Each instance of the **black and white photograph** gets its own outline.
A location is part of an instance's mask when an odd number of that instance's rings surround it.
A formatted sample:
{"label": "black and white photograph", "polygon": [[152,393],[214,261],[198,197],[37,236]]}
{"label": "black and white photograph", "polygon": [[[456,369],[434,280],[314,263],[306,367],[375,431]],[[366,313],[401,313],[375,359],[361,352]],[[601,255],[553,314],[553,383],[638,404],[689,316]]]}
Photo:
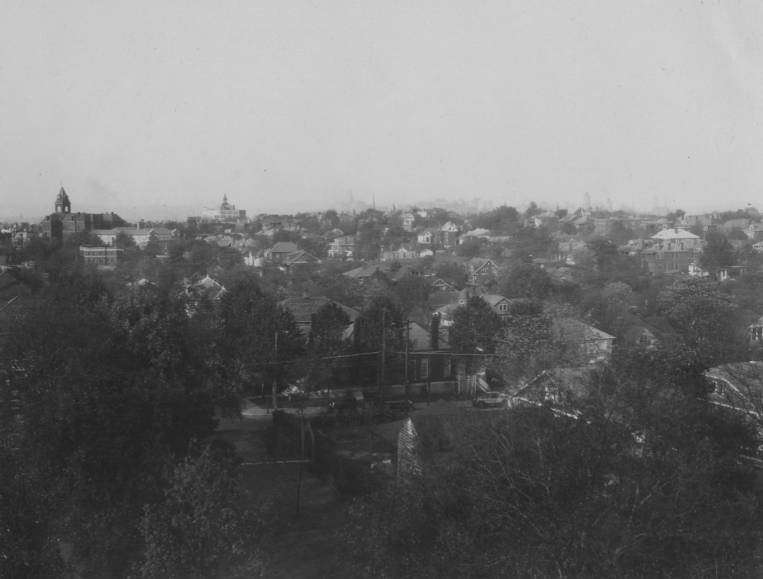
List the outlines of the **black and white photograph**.
{"label": "black and white photograph", "polygon": [[763,5],[752,0],[132,0],[0,0],[0,579],[759,579],[763,572]]}

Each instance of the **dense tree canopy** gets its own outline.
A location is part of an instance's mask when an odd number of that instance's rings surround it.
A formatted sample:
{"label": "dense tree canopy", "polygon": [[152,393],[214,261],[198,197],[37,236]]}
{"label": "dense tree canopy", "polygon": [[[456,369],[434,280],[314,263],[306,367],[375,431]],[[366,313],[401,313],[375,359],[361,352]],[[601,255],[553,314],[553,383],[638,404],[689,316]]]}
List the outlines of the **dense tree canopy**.
{"label": "dense tree canopy", "polygon": [[[500,415],[453,418],[436,430],[444,442],[419,446],[423,475],[404,478],[394,487],[353,504],[347,535],[361,577],[642,577],[755,576],[755,550],[759,512],[754,473],[741,457],[755,449],[754,435],[731,415],[703,403],[680,386],[681,375],[655,372],[658,381],[610,373],[597,375],[588,404],[582,399],[583,415],[577,419],[539,407],[519,408]],[[422,442],[432,437],[427,431],[419,431]],[[629,399],[628,414],[623,414],[623,398]],[[669,360],[661,369],[672,367],[674,360]]]}
{"label": "dense tree canopy", "polygon": [[659,309],[676,330],[684,342],[707,367],[720,363],[739,359],[745,352],[745,337],[742,329],[736,325],[735,308],[729,297],[721,292],[717,283],[707,280],[692,279],[677,281],[662,291],[658,298]]}
{"label": "dense tree canopy", "polygon": [[733,265],[735,264],[735,259],[734,248],[723,233],[712,231],[707,233],[705,240],[705,245],[700,256],[700,265],[713,275],[716,275],[721,268]]}
{"label": "dense tree canopy", "polygon": [[453,317],[453,324],[450,331],[450,343],[456,352],[472,354],[477,353],[494,353],[496,346],[496,341],[502,329],[502,324],[499,317],[483,299],[477,296],[471,296],[464,305],[455,310]]}

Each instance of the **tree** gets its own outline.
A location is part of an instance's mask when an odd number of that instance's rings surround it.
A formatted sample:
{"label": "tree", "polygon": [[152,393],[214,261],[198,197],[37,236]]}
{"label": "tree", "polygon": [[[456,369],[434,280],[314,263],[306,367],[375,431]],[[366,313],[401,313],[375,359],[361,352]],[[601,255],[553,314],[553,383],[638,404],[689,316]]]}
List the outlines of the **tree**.
{"label": "tree", "polygon": [[10,379],[1,385],[18,399],[18,420],[13,423],[11,432],[22,473],[33,473],[43,483],[36,488],[44,508],[49,498],[51,508],[46,511],[50,527],[56,529],[58,539],[74,545],[74,559],[84,566],[83,574],[95,576],[127,568],[139,548],[137,517],[140,505],[157,499],[163,467],[172,455],[183,456],[191,439],[207,436],[215,426],[212,389],[216,382],[204,356],[210,344],[201,335],[193,337],[182,304],[169,295],[111,296],[97,276],[71,275],[55,286],[38,308],[30,309],[17,325],[18,332],[8,347]]}
{"label": "tree", "polygon": [[339,217],[335,209],[330,209],[323,213],[322,220],[328,229],[334,229],[338,227],[339,223]]}
{"label": "tree", "polygon": [[137,567],[139,576],[145,578],[198,578],[209,577],[243,559],[258,529],[252,514],[241,507],[243,493],[237,478],[237,461],[231,448],[214,450],[206,445],[198,456],[185,458],[173,469],[162,501],[144,506],[140,527],[145,547],[144,559]]}
{"label": "tree", "polygon": [[527,219],[528,218],[532,217],[541,213],[542,211],[534,201],[532,201],[525,210],[524,215]]}
{"label": "tree", "polygon": [[501,285],[504,296],[512,298],[531,298],[542,300],[546,298],[551,292],[553,288],[552,281],[548,273],[543,269],[535,265],[528,263],[521,263],[514,266],[503,281]]}
{"label": "tree", "polygon": [[496,345],[496,339],[502,328],[502,324],[499,317],[483,299],[477,296],[471,296],[464,305],[456,309],[453,316],[453,324],[450,331],[450,343],[456,352],[472,354],[480,352],[487,353],[494,353]]}
{"label": "tree", "polygon": [[611,271],[616,268],[619,255],[616,247],[613,242],[604,238],[595,238],[588,242],[587,246],[593,253],[594,262],[596,269],[602,272],[606,272]]}
{"label": "tree", "polygon": [[519,226],[520,214],[514,207],[502,206],[490,211],[475,216],[471,219],[474,227],[487,229],[498,235],[512,235]]}
{"label": "tree", "polygon": [[455,250],[456,255],[461,257],[472,258],[478,256],[482,251],[485,245],[483,241],[477,238],[471,238],[464,241],[457,246]]}
{"label": "tree", "polygon": [[534,377],[542,371],[562,364],[566,353],[565,345],[556,338],[553,331],[551,318],[543,310],[541,302],[531,299],[524,299],[513,302],[506,321],[504,338],[499,342],[495,367],[504,378],[514,383]]}
{"label": "tree", "polygon": [[377,351],[382,349],[382,342],[389,352],[402,351],[404,347],[403,322],[403,312],[399,305],[389,298],[384,296],[379,296],[372,300],[355,321],[354,338],[355,349],[359,352]]}
{"label": "tree", "polygon": [[755,547],[760,528],[753,470],[740,459],[756,447],[755,434],[722,410],[703,403],[674,383],[669,373],[656,381],[604,372],[596,375],[589,400],[582,400],[579,419],[534,406],[510,410],[508,415],[451,418],[440,429],[451,441],[445,447],[450,456],[422,456],[422,476],[401,478],[387,489],[354,503],[345,536],[358,560],[358,576],[433,577],[698,577],[709,573],[726,576],[755,576]]}
{"label": "tree", "polygon": [[115,237],[114,244],[117,248],[124,249],[132,248],[136,247],[133,237],[129,235],[123,231],[119,231]]}
{"label": "tree", "polygon": [[593,288],[585,294],[583,307],[593,319],[597,327],[620,338],[633,321],[633,313],[637,299],[631,286],[623,282],[608,282],[600,291]]}
{"label": "tree", "polygon": [[441,262],[436,265],[435,275],[444,281],[452,285],[457,289],[463,289],[467,281],[467,274],[465,269],[461,264],[450,262]]}
{"label": "tree", "polygon": [[345,310],[335,303],[329,302],[318,309],[318,310],[312,317],[311,328],[309,340],[311,348],[321,355],[327,355],[339,352],[342,348],[344,343],[344,333],[350,323],[350,319]]}
{"label": "tree", "polygon": [[423,311],[427,309],[428,298],[431,291],[431,282],[426,278],[419,276],[407,276],[397,281],[391,288],[391,293],[395,302],[399,304],[401,308],[403,316],[406,317],[415,311]]}
{"label": "tree", "polygon": [[277,305],[276,299],[261,289],[253,273],[249,278],[241,279],[229,288],[220,301],[220,319],[221,327],[220,344],[221,360],[229,380],[241,393],[258,382],[265,380],[269,383],[283,381],[290,374],[301,369],[281,362],[301,357],[304,352],[304,339],[298,330],[292,314]]}
{"label": "tree", "polygon": [[521,260],[527,261],[531,260],[535,257],[545,257],[552,249],[556,247],[556,243],[552,237],[551,233],[547,227],[521,227],[516,230],[513,240],[515,255]]}
{"label": "tree", "polygon": [[721,293],[717,283],[707,280],[690,279],[677,281],[671,286],[663,290],[658,297],[659,312],[666,317],[687,345],[707,367],[739,359],[745,351],[744,337],[735,322],[734,307],[729,298]]}
{"label": "tree", "polygon": [[700,257],[700,266],[716,277],[720,269],[735,264],[734,248],[723,233],[711,231],[706,235],[704,248]]}
{"label": "tree", "polygon": [[154,230],[151,230],[149,234],[149,239],[143,250],[145,254],[152,257],[157,257],[155,256],[162,252],[162,248],[157,235]]}

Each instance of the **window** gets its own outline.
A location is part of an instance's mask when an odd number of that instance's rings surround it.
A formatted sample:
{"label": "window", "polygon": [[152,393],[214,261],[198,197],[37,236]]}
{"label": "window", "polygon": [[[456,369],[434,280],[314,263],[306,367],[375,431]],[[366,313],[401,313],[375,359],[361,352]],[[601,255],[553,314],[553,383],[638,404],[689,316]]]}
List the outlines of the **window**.
{"label": "window", "polygon": [[422,358],[420,366],[420,375],[421,379],[428,379],[430,376],[429,358]]}
{"label": "window", "polygon": [[543,397],[544,401],[551,402],[558,402],[560,398],[560,393],[558,387],[554,385],[548,385],[544,390]]}

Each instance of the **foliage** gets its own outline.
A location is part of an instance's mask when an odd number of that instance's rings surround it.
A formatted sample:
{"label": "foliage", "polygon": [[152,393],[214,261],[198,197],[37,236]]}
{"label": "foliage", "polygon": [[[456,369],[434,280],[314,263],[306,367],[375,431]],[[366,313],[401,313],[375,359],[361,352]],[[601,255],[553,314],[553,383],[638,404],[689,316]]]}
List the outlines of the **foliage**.
{"label": "foliage", "polygon": [[551,318],[544,312],[540,303],[529,298],[514,303],[505,322],[505,334],[496,352],[498,356],[494,365],[503,378],[515,383],[531,378],[544,370],[561,365],[565,358],[566,346],[556,338],[553,331]]}
{"label": "foliage", "polygon": [[514,248],[514,255],[521,260],[528,261],[540,257],[545,257],[556,247],[556,243],[552,237],[550,230],[546,227],[520,227],[516,231],[512,241]]}
{"label": "foliage", "polygon": [[463,289],[467,281],[467,274],[465,269],[461,264],[450,262],[441,262],[436,264],[435,275],[453,286],[458,290]]}
{"label": "foliage", "polygon": [[708,367],[719,363],[737,360],[745,351],[744,339],[735,323],[734,306],[727,296],[721,293],[717,283],[707,280],[691,279],[678,281],[662,291],[658,297],[659,310],[677,331],[689,348],[696,352],[699,359]]}
{"label": "foliage", "polygon": [[510,298],[531,298],[541,300],[546,298],[551,292],[553,288],[552,280],[547,272],[543,269],[535,265],[528,263],[521,263],[514,266],[502,282],[501,287],[503,295]]}
{"label": "foliage", "polygon": [[623,282],[608,282],[601,290],[592,289],[588,291],[584,299],[583,307],[591,317],[597,327],[619,338],[623,337],[625,332],[633,322],[637,299],[631,286]]}
{"label": "foliage", "polygon": [[332,360],[324,360],[325,357],[339,355],[348,349],[347,341],[343,336],[350,323],[350,319],[347,313],[339,306],[333,302],[329,302],[320,308],[312,317],[308,351],[309,361],[309,367],[308,372],[310,384],[322,388],[331,386],[333,362]]}
{"label": "foliage", "polygon": [[518,227],[520,216],[518,211],[514,207],[502,206],[490,211],[472,217],[471,222],[475,228],[482,228],[490,230],[493,234],[500,235],[508,235],[513,234]]}
{"label": "foliage", "polygon": [[473,354],[478,352],[493,353],[496,347],[496,340],[502,329],[502,324],[499,317],[483,299],[478,296],[473,296],[468,299],[466,304],[456,309],[453,315],[453,324],[450,331],[450,344],[456,352]]}
{"label": "foliage", "polygon": [[734,248],[723,233],[711,231],[706,234],[705,242],[706,242],[699,260],[700,266],[715,276],[721,268],[733,265],[735,264]]}
{"label": "foliage", "polygon": [[275,298],[261,290],[254,276],[240,280],[228,289],[220,303],[220,321],[221,325],[220,344],[221,358],[229,380],[240,392],[250,387],[258,380],[283,381],[293,366],[279,362],[299,357],[304,352],[304,339],[299,332],[292,315],[278,306]]}
{"label": "foliage", "polygon": [[429,296],[431,292],[431,283],[428,279],[421,276],[406,276],[395,283],[391,288],[392,299],[400,305],[404,317],[417,310],[422,311],[426,310]]}
{"label": "foliage", "polygon": [[456,255],[461,257],[472,258],[478,256],[482,252],[485,247],[484,241],[478,238],[469,238],[458,245],[455,250]]}
{"label": "foliage", "polygon": [[236,474],[237,463],[232,449],[213,449],[207,445],[199,456],[186,458],[177,465],[170,476],[163,501],[145,506],[140,525],[141,534],[145,543],[145,558],[138,567],[138,576],[145,578],[204,578],[244,557],[248,546],[254,542],[257,529],[248,512],[240,507],[242,492]]}
{"label": "foliage", "polygon": [[[641,577],[756,576],[754,554],[760,518],[753,473],[738,458],[755,444],[749,433],[728,416],[663,383],[623,382],[612,376],[602,377],[598,387],[605,395],[586,408],[585,419],[576,420],[534,407],[515,409],[506,414],[473,416],[449,427],[456,448],[448,455],[425,462],[423,477],[398,480],[396,486],[352,505],[347,535],[360,577]],[[635,406],[628,425],[601,400],[618,400],[622,388],[646,398],[658,396],[652,405]],[[667,387],[671,404],[661,394]],[[634,437],[639,428],[646,435]]]}
{"label": "foliage", "polygon": [[75,545],[74,555],[92,576],[110,569],[124,569],[139,547],[136,524],[137,506],[156,499],[163,466],[170,455],[184,453],[191,439],[208,435],[215,426],[212,416],[215,393],[202,354],[208,344],[204,335],[195,335],[186,322],[183,306],[168,295],[111,296],[98,279],[72,275],[61,282],[40,308],[26,313],[10,346],[11,379],[2,386],[16,393],[19,411],[12,431],[16,452],[32,461],[22,472],[39,473],[46,482],[38,491],[41,497],[58,497],[55,507],[47,513],[51,524],[65,525],[59,536]]}
{"label": "foliage", "polygon": [[381,296],[372,300],[355,321],[354,338],[354,347],[357,352],[381,351],[383,341],[388,352],[404,350],[403,312],[399,305],[387,297]]}

